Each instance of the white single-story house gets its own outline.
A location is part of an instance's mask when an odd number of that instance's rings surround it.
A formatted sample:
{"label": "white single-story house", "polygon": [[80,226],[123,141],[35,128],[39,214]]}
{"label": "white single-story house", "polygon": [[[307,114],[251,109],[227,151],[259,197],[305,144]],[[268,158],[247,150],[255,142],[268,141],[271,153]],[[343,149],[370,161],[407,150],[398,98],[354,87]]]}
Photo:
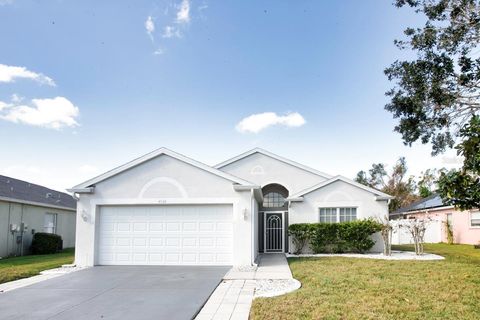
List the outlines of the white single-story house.
{"label": "white single-story house", "polygon": [[[258,148],[244,153],[212,167],[167,149],[161,148],[76,186],[70,189],[77,199],[77,225],[75,263],[80,266],[107,265],[231,265],[238,266],[253,265],[259,253],[278,252],[288,252],[291,245],[288,240],[287,229],[290,224],[316,222],[336,222],[373,217],[387,217],[390,196],[341,176],[332,176]],[[382,250],[380,241],[373,250]]]}

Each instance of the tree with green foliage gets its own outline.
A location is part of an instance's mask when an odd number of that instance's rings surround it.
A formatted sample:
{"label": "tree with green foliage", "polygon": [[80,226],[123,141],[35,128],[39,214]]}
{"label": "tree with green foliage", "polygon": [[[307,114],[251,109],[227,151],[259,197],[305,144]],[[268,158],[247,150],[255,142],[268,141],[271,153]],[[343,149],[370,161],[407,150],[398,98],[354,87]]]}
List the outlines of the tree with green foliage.
{"label": "tree with green foliage", "polygon": [[458,154],[464,157],[463,167],[459,170],[452,170],[442,174],[439,180],[439,191],[447,205],[453,205],[463,210],[480,207],[480,116],[473,116],[470,123],[460,130],[460,135],[463,141],[456,146]]}
{"label": "tree with green foliage", "polygon": [[416,184],[413,176],[407,176],[407,165],[404,157],[400,157],[395,165],[394,165],[390,174],[387,171],[383,163],[372,164],[372,168],[368,171],[368,175],[365,171],[358,172],[355,181],[371,187],[393,196],[396,197],[390,201],[389,208],[390,212],[394,211],[401,207],[408,205],[419,198],[415,193],[416,188]]}
{"label": "tree with green foliage", "polygon": [[408,6],[426,17],[425,25],[420,28],[409,28],[405,30],[406,39],[394,41],[400,50],[410,50],[417,55],[414,60],[396,61],[384,71],[389,80],[395,83],[395,87],[386,93],[391,101],[384,107],[399,121],[395,130],[401,134],[405,145],[418,141],[432,144],[432,155],[437,155],[457,144],[457,152],[464,157],[463,169],[442,174],[439,183],[441,196],[448,203],[464,209],[480,206],[479,177],[478,159],[480,156],[478,144],[479,127],[477,122],[480,106],[480,0],[396,0],[395,5],[399,7]]}
{"label": "tree with green foliage", "polygon": [[445,172],[445,169],[428,169],[421,173],[417,185],[418,193],[420,197],[425,198],[434,194],[437,190],[437,182],[441,174],[441,173]]}

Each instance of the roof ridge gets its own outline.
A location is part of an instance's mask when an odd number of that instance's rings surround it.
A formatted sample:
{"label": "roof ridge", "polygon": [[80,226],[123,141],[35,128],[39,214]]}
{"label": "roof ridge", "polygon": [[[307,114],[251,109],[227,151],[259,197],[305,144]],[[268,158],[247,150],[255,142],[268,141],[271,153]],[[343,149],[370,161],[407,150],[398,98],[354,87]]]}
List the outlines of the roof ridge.
{"label": "roof ridge", "polygon": [[90,179],[83,182],[71,188],[70,190],[85,188],[105,180],[129,169],[162,155],[166,155],[216,175],[239,184],[246,185],[252,185],[252,183],[244,179],[240,178],[194,159],[164,147],[161,147],[125,163]]}
{"label": "roof ridge", "polygon": [[297,198],[314,191],[324,187],[338,180],[340,180],[351,185],[372,193],[377,195],[383,197],[393,198],[393,196],[387,194],[381,191],[376,189],[359,183],[355,181],[345,177],[341,175],[336,175],[326,180],[304,189],[300,191],[289,197],[290,198]]}
{"label": "roof ridge", "polygon": [[325,173],[306,165],[302,164],[298,162],[284,157],[276,154],[265,149],[258,147],[249,150],[215,165],[213,167],[217,169],[220,169],[230,164],[240,160],[249,156],[255,153],[259,153],[285,163],[293,166],[308,172],[315,174],[324,178],[328,179],[332,178],[332,175]]}

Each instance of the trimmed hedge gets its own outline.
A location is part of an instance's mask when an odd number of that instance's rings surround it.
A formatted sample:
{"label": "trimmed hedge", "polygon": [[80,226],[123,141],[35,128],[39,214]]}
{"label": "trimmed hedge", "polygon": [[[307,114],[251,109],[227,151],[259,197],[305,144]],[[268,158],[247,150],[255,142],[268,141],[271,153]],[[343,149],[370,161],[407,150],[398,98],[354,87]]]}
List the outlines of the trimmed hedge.
{"label": "trimmed hedge", "polygon": [[30,249],[32,254],[50,254],[60,252],[63,248],[63,242],[62,237],[58,235],[49,233],[35,233],[33,237]]}
{"label": "trimmed hedge", "polygon": [[336,223],[293,224],[289,226],[289,235],[291,235],[296,248],[296,253],[300,253],[305,245],[309,244],[314,253],[343,253],[348,252],[363,253],[369,250],[374,246],[375,242],[371,239],[371,235],[379,231],[381,226],[377,222],[372,219],[367,219],[348,222]]}

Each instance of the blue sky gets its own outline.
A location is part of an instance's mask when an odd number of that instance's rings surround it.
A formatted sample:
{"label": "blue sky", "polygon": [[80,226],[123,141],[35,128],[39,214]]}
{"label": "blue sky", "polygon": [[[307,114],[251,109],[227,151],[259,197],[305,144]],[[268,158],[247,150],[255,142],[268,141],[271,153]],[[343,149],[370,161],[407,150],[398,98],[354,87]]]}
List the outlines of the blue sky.
{"label": "blue sky", "polygon": [[0,0],[0,130],[1,142],[0,173],[42,184],[57,189],[64,189],[155,149],[163,146],[212,165],[252,148],[260,147],[326,172],[351,177],[360,169],[368,169],[373,161],[392,165],[401,154],[406,156],[412,173],[416,174],[427,168],[448,166],[457,161],[451,154],[431,158],[429,146],[404,147],[398,134],[393,132],[395,121],[383,108],[387,100],[383,93],[391,87],[382,70],[395,60],[405,56],[392,44],[406,26],[422,22],[407,9],[397,9],[388,1],[220,1],[198,0],[154,1],[54,1]]}

